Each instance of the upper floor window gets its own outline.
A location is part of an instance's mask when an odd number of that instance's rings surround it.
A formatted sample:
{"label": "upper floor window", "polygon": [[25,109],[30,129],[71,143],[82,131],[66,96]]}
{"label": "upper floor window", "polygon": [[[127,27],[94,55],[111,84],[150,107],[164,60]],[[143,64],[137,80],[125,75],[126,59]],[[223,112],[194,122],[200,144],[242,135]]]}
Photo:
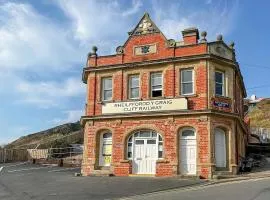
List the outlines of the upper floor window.
{"label": "upper floor window", "polygon": [[129,98],[132,99],[138,99],[139,97],[139,88],[140,90],[139,83],[139,75],[133,75],[129,76]]}
{"label": "upper floor window", "polygon": [[151,97],[161,97],[162,95],[162,73],[160,72],[154,72],[156,73],[151,73]]}
{"label": "upper floor window", "polygon": [[106,101],[111,100],[112,100],[112,77],[105,77],[107,78],[103,78],[102,81],[102,100]]}
{"label": "upper floor window", "polygon": [[194,93],[194,78],[193,73],[194,75],[193,69],[183,69],[185,70],[181,70],[181,94],[184,95],[189,95]]}
{"label": "upper floor window", "polygon": [[224,73],[219,71],[216,71],[215,74],[215,94],[218,96],[225,96],[224,80]]}

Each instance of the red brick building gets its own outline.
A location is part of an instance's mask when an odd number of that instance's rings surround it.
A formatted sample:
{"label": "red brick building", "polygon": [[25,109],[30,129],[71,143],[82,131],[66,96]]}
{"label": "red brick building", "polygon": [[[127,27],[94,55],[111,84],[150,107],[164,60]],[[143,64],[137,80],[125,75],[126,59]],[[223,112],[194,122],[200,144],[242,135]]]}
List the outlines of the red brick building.
{"label": "red brick building", "polygon": [[190,28],[182,31],[183,41],[168,40],[150,18],[148,14],[145,14],[134,29],[130,32],[127,40],[123,45],[116,48],[116,55],[98,56],[96,47],[93,48],[93,52],[88,54],[87,65],[83,71],[83,82],[87,84],[87,101],[85,115],[80,119],[85,131],[84,142],[84,157],[82,167],[82,174],[87,175],[99,173],[111,173],[117,176],[127,176],[133,174],[149,174],[157,176],[173,176],[177,175],[198,176],[205,178],[211,178],[216,174],[237,174],[240,156],[245,156],[245,148],[247,129],[243,119],[243,98],[247,96],[239,66],[235,58],[234,44],[227,45],[220,34],[215,41],[209,43],[206,39],[206,32],[202,32],[200,40],[198,28]]}

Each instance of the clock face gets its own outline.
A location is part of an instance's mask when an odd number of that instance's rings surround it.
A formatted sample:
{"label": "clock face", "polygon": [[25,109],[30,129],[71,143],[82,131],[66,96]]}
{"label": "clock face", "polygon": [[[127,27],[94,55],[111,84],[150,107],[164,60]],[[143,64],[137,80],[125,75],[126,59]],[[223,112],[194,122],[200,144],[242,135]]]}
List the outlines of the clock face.
{"label": "clock face", "polygon": [[142,46],[141,49],[141,53],[144,54],[149,53],[149,50],[150,46]]}

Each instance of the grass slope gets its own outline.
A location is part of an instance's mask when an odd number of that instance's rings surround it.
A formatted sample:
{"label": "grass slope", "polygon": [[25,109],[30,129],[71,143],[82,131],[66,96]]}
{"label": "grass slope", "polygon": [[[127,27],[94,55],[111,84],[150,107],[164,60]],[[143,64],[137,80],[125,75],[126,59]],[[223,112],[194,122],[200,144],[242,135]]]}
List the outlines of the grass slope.
{"label": "grass slope", "polygon": [[258,103],[256,107],[251,110],[248,114],[249,117],[251,121],[251,127],[257,127],[266,128],[270,128],[270,98],[267,98]]}
{"label": "grass slope", "polygon": [[83,143],[83,132],[79,122],[75,122],[77,123],[69,123],[58,126],[55,127],[47,130],[23,136],[7,145],[6,148],[36,148],[38,145],[38,148],[61,147],[65,147],[73,143]]}

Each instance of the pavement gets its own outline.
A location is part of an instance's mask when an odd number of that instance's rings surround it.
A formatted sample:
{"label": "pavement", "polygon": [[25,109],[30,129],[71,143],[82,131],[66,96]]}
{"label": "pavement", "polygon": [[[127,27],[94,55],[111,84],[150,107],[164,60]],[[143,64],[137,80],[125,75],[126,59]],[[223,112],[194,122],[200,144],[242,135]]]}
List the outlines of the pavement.
{"label": "pavement", "polygon": [[42,165],[35,165],[27,163],[8,163],[10,164],[0,165],[0,169],[3,168],[0,172],[0,200],[28,200],[32,199],[39,200],[82,200],[89,199],[94,200],[107,199],[117,199],[136,195],[140,195],[148,193],[152,193],[158,191],[164,191],[179,188],[194,186],[206,183],[206,181],[197,179],[191,180],[192,179],[168,178],[146,177],[77,177],[73,175],[77,172],[81,172],[79,168],[62,168],[51,165],[40,166]]}
{"label": "pavement", "polygon": [[192,187],[181,188],[170,190],[151,193],[140,195],[132,196],[124,198],[121,198],[121,200],[172,200],[223,200],[270,200],[270,177],[266,177],[264,178],[259,178],[239,181],[219,183],[217,184],[210,184],[200,185]]}
{"label": "pavement", "polygon": [[265,199],[269,200],[270,184],[270,159],[268,163],[263,169],[259,169],[252,173],[243,174],[233,178],[209,181],[196,179],[182,179],[178,177],[170,178],[144,177],[77,177],[73,175],[80,172],[80,168],[65,168],[54,165],[34,165],[27,162],[18,163],[0,164],[0,200],[56,200],[82,200],[89,199],[93,200],[126,199],[153,199],[157,200],[162,199],[207,199],[233,199],[242,200],[240,199],[257,200]]}

